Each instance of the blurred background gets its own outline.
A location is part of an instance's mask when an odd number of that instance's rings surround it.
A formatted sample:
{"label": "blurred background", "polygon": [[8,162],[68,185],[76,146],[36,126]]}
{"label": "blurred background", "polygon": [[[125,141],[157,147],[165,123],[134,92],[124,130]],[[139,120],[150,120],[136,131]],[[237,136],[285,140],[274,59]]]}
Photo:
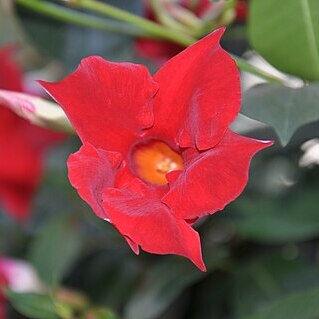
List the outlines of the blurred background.
{"label": "blurred background", "polygon": [[[225,24],[227,29],[222,41],[223,48],[238,58],[243,92],[242,113],[232,125],[234,131],[250,137],[275,140],[274,146],[256,156],[251,164],[249,184],[242,195],[222,211],[201,221],[196,227],[202,238],[204,258],[208,269],[206,273],[201,272],[187,260],[174,256],[157,256],[142,252],[140,256],[136,256],[110,224],[98,219],[70,185],[67,176],[66,159],[81,146],[78,137],[69,135],[45,152],[44,175],[30,208],[29,217],[23,222],[17,222],[0,203],[0,255],[29,263],[42,284],[60,291],[60,298],[36,289],[37,294],[12,289],[6,298],[4,318],[81,318],[81,311],[90,304],[93,311],[84,318],[163,319],[319,319],[319,71],[319,0],[179,1],[106,0],[97,2],[108,4],[161,24],[168,30],[172,29],[197,39]],[[185,45],[143,33],[137,26],[127,27],[123,21],[83,7],[77,1],[21,0],[0,0],[0,49],[13,45],[15,58],[23,71],[23,88],[25,92],[45,96],[35,79],[57,81],[74,70],[82,58],[91,55],[100,55],[111,61],[129,61],[146,64],[153,73],[168,59],[182,50]]]}

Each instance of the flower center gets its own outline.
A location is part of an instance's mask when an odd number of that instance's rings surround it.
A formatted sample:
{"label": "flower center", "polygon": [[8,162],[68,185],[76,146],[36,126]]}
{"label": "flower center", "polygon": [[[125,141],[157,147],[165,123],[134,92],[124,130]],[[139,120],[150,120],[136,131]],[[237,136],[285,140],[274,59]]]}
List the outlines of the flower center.
{"label": "flower center", "polygon": [[153,141],[143,144],[138,144],[134,149],[132,154],[133,158],[134,166],[136,173],[143,179],[148,182],[158,185],[162,185],[167,184],[167,180],[165,175],[170,172],[176,170],[182,170],[184,166],[183,160],[180,154],[179,154],[173,150],[166,144],[164,142],[151,140]]}

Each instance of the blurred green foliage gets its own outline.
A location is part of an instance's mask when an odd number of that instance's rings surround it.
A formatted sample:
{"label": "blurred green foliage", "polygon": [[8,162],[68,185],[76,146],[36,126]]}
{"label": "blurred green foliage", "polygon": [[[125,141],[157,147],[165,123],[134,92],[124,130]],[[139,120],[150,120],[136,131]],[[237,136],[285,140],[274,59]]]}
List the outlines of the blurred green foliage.
{"label": "blurred green foliage", "polygon": [[[278,145],[260,155],[253,162],[249,184],[242,196],[222,212],[208,218],[196,226],[202,235],[204,256],[208,267],[207,273],[200,272],[190,262],[175,256],[156,256],[144,253],[136,257],[111,225],[95,217],[87,205],[83,203],[69,184],[65,164],[68,155],[78,148],[78,139],[72,139],[48,155],[48,167],[43,186],[36,199],[32,220],[26,225],[16,225],[3,213],[0,218],[0,248],[2,254],[30,261],[49,288],[48,294],[19,294],[9,290],[8,295],[15,309],[27,317],[43,319],[57,318],[57,313],[68,313],[68,308],[56,308],[57,302],[53,297],[55,291],[61,287],[69,287],[86,295],[91,303],[87,319],[112,319],[116,317],[126,319],[316,319],[319,315],[319,267],[318,263],[319,241],[319,166],[299,168],[298,161],[302,155],[300,145],[311,137],[318,136],[318,84],[314,82],[300,89],[267,84],[254,87],[244,94],[243,114],[267,123],[275,128],[284,145],[295,136],[284,150]],[[249,39],[255,49],[280,70],[299,76],[304,80],[318,80],[319,1],[315,0],[287,0],[277,1],[252,0],[249,33],[243,44]],[[110,59],[141,61],[133,51],[133,40],[126,36],[112,35],[69,25],[63,25],[21,9],[19,15],[23,28],[40,51],[64,63],[65,71],[76,66],[80,58],[89,54],[100,54]],[[246,135],[271,139],[276,138],[271,129],[259,131],[251,129]],[[121,7],[140,13],[141,1],[121,0]],[[237,46],[236,30],[243,27],[236,24],[230,27],[233,37],[229,38],[227,45],[231,51],[233,41]],[[316,121],[309,134],[304,125]],[[5,31],[2,42],[8,42],[9,31]],[[22,318],[18,313],[11,312],[10,318]]]}
{"label": "blurred green foliage", "polygon": [[319,120],[319,106],[318,102],[319,98],[319,84],[315,82],[299,88],[284,87],[286,86],[271,84],[262,84],[252,88],[245,93],[243,97],[243,106],[241,112],[245,115],[257,120],[261,120],[274,128],[278,135],[282,144],[286,146],[298,128],[306,124],[317,121]]}

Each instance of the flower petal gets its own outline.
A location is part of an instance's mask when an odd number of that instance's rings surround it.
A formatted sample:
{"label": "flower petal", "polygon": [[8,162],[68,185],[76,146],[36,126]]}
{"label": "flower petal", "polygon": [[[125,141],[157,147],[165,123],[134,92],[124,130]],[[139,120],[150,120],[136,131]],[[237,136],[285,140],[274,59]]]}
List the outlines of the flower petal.
{"label": "flower petal", "polygon": [[116,173],[121,163],[121,157],[119,153],[109,152],[100,149],[96,149],[93,145],[86,143],[81,147],[79,151],[73,154],[69,157],[67,165],[68,165],[69,179],[74,188],[76,188],[81,198],[88,203],[96,214],[98,216],[103,219],[107,219],[109,218],[104,211],[102,205],[102,193],[105,188],[112,187],[114,186],[115,178]]}
{"label": "flower petal", "polygon": [[171,208],[174,215],[179,218],[190,219],[203,216],[207,214],[212,214],[222,209],[241,194],[248,181],[248,174],[250,161],[255,153],[271,145],[273,142],[256,140],[240,136],[228,130],[220,143],[210,150],[203,152],[199,152],[193,149],[188,151],[185,167],[184,171],[168,175],[168,179],[170,183],[170,190],[161,200]]}
{"label": "flower petal", "polygon": [[175,254],[187,257],[200,269],[204,271],[206,269],[202,259],[200,241],[198,234],[186,221],[177,219],[172,215],[167,206],[163,204],[157,196],[157,192],[136,178],[131,184],[124,188],[120,189],[110,188],[105,190],[103,194],[103,205],[104,209],[108,214],[112,222],[122,235],[128,237],[145,251],[158,254]]}
{"label": "flower petal", "polygon": [[0,180],[0,201],[5,210],[5,211],[9,212],[11,217],[18,221],[24,222],[28,218],[31,207],[32,200],[33,200],[38,183],[31,184],[27,182],[23,185],[23,181],[15,183],[13,182]]}
{"label": "flower petal", "polygon": [[38,127],[32,125],[28,122],[0,105],[0,156],[1,160],[0,169],[0,178],[11,176],[15,174],[18,176],[29,176],[31,170],[26,167],[29,165],[31,169],[33,161],[35,167],[37,162],[42,158],[44,151],[48,149],[52,144],[63,140],[65,137],[61,134]]}
{"label": "flower petal", "polygon": [[88,142],[96,147],[119,152],[126,153],[132,141],[146,128],[152,125],[153,119],[151,100],[157,90],[157,86],[153,81],[146,67],[140,65],[128,63],[113,63],[95,56],[84,59],[77,70],[61,82],[53,83],[40,82],[50,95],[61,105],[83,142]]}
{"label": "flower petal", "polygon": [[0,88],[2,89],[9,90],[18,91],[22,92],[22,80],[23,82],[22,72],[18,64],[14,60],[14,55],[15,47],[11,45],[4,47],[0,49]]}
{"label": "flower petal", "polygon": [[[97,216],[105,220],[110,221],[108,214],[104,210],[102,204],[102,194],[104,189],[115,186],[120,178],[126,182],[132,178],[132,176],[120,176],[124,174],[119,174],[120,177],[116,176],[120,167],[122,168],[121,172],[128,171],[124,168],[124,163],[120,154],[115,152],[108,152],[101,149],[96,149],[93,145],[86,143],[81,147],[79,151],[71,155],[68,160],[68,165],[69,179],[71,183],[77,190],[81,198],[89,204]],[[139,246],[127,236],[123,236],[133,251],[137,254],[139,253]]]}
{"label": "flower petal", "polygon": [[61,140],[63,136],[47,130],[33,126],[26,121],[20,118],[9,110],[0,106],[0,197],[0,201],[7,211],[17,220],[22,221],[26,219],[30,210],[31,201],[40,182],[43,170],[43,155],[47,148],[56,142]]}
{"label": "flower petal", "polygon": [[235,63],[231,58],[219,45],[219,41],[225,29],[219,29],[188,48],[169,61],[155,74],[154,79],[160,86],[154,102],[154,125],[149,134],[155,136],[160,136],[164,139],[173,141],[182,147],[196,147],[201,150],[209,149],[214,146],[220,141],[228,126],[236,117],[240,108],[240,88],[239,73]]}
{"label": "flower petal", "polygon": [[[40,128],[33,126],[3,106],[11,107],[12,97],[20,94],[10,90],[22,91],[22,73],[18,64],[14,62],[13,56],[15,48],[14,46],[8,46],[0,49],[0,88],[11,91],[4,91],[0,90],[0,174],[0,202],[12,217],[19,221],[24,221],[28,216],[32,200],[36,190],[39,185],[43,170],[43,152],[53,143],[59,141],[63,138],[62,135]],[[32,112],[32,105],[30,106],[29,102],[21,99],[21,103],[25,108],[25,112]]]}
{"label": "flower petal", "polygon": [[142,57],[150,59],[153,59],[156,65],[161,65],[175,55],[182,51],[183,47],[172,42],[158,39],[153,39],[139,38],[135,43],[135,47],[138,54]]}

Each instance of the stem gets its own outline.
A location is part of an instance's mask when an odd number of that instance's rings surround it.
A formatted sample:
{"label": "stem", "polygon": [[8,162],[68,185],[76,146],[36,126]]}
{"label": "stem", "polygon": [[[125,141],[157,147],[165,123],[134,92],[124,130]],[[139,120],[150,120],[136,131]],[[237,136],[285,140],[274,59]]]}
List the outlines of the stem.
{"label": "stem", "polygon": [[[94,0],[77,0],[76,5],[81,8],[86,9],[100,13],[127,23],[127,24],[118,23],[110,20],[97,18],[83,13],[44,1],[34,0],[14,0],[18,4],[34,11],[56,19],[62,21],[101,30],[109,32],[113,32],[135,36],[147,37],[155,36],[159,38],[165,39],[186,47],[196,42],[195,38],[185,35],[184,33],[173,30],[146,19],[107,4],[101,3]],[[233,58],[236,62],[239,69],[251,73],[272,83],[285,84],[284,80],[272,74],[258,68],[248,63],[242,58],[232,55]]]}
{"label": "stem", "polygon": [[113,6],[94,0],[76,0],[74,4],[76,7],[93,11],[124,22],[137,26],[150,34],[159,38],[169,40],[183,46],[188,46],[196,41],[196,39],[176,30],[171,29],[149,20]]}
{"label": "stem", "polygon": [[126,25],[113,21],[90,16],[86,14],[51,3],[43,1],[33,0],[15,0],[16,3],[24,7],[32,10],[60,21],[74,24],[104,31],[109,32],[114,32],[122,34],[127,34],[133,36],[141,36],[148,37],[143,30],[140,30],[130,25]]}
{"label": "stem", "polygon": [[[93,0],[76,0],[75,5],[80,8],[90,10],[119,20],[139,27],[145,31],[160,38],[168,40],[186,47],[196,42],[196,39],[176,30],[171,29],[154,22],[113,6]],[[232,55],[233,58],[236,62],[239,69],[251,73],[264,79],[269,82],[283,84],[284,80],[258,68],[248,63],[244,60],[236,56]]]}
{"label": "stem", "polygon": [[153,12],[157,18],[158,21],[163,25],[171,29],[179,30],[179,31],[184,33],[187,32],[187,28],[179,23],[168,14],[167,13],[167,8],[165,8],[163,2],[158,0],[150,0],[150,4]]}
{"label": "stem", "polygon": [[269,82],[279,84],[284,84],[285,80],[263,70],[248,63],[243,59],[239,57],[232,54],[231,55],[233,59],[234,59],[236,63],[238,68],[244,71],[248,72],[257,76],[264,79]]}

